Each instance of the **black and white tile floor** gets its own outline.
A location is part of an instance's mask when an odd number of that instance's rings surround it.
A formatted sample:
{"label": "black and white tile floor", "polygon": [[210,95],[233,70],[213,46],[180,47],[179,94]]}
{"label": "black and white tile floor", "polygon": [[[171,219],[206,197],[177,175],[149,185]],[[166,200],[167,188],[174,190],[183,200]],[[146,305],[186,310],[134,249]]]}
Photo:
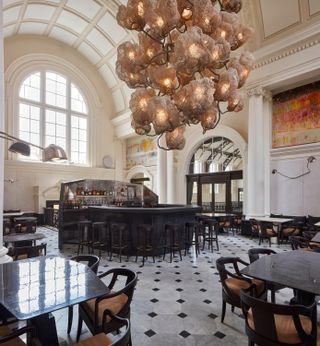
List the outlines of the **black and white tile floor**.
{"label": "black and white tile floor", "polygon": [[[221,309],[221,287],[215,264],[216,259],[222,256],[237,256],[248,261],[247,252],[249,248],[258,247],[258,242],[242,236],[231,236],[221,235],[219,239],[220,251],[202,251],[197,259],[193,250],[181,261],[177,258],[169,264],[169,255],[163,262],[161,258],[157,258],[154,264],[150,258],[141,269],[141,262],[135,263],[135,258],[130,258],[128,262],[119,263],[118,258],[114,257],[113,261],[108,261],[103,252],[99,268],[99,274],[113,267],[126,267],[138,271],[139,279],[132,304],[132,337],[134,346],[183,345],[192,346],[217,345],[247,345],[247,339],[244,330],[244,321],[238,308],[233,314],[228,306],[224,324],[220,323]],[[59,254],[68,258],[76,254],[76,246],[66,245],[61,253],[57,246],[57,239],[58,233],[47,228],[40,228],[39,232],[45,233],[48,246],[48,254]],[[69,337],[66,332],[67,326],[67,310],[59,310],[55,315],[57,323],[58,332],[71,346],[75,341],[77,321],[77,316],[74,316],[74,325]],[[277,301],[287,301],[292,295],[292,290],[286,289],[277,293]],[[290,247],[286,245],[278,246],[273,243],[272,248],[278,252],[287,251]],[[84,325],[81,339],[91,336]]]}

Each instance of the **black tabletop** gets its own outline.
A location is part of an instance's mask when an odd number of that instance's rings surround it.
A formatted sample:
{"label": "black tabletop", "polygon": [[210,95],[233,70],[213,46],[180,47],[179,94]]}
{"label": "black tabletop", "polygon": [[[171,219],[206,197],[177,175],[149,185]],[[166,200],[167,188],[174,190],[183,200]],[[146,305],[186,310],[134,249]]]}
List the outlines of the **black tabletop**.
{"label": "black tabletop", "polygon": [[23,320],[35,317],[91,299],[109,292],[109,290],[97,276],[85,265],[59,257],[46,256],[13,262],[11,263],[0,264],[0,303],[4,305],[17,319]]}
{"label": "black tabletop", "polygon": [[3,242],[7,244],[8,243],[12,243],[28,241],[40,240],[46,237],[45,236],[45,235],[41,233],[13,233],[3,236]]}
{"label": "black tabletop", "polygon": [[270,282],[281,284],[286,286],[320,296],[320,254],[301,250],[295,250],[278,254],[262,257],[245,268],[241,270],[242,274],[255,278],[264,280]]}

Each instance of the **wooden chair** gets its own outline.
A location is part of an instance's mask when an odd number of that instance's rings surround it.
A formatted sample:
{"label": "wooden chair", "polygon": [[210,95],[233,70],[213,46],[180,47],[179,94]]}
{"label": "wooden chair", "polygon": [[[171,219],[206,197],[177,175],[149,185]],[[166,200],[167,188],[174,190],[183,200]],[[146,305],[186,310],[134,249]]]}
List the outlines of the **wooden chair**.
{"label": "wooden chair", "polygon": [[278,234],[273,228],[273,227],[272,223],[262,221],[258,221],[259,231],[259,245],[261,245],[262,241],[265,239],[267,239],[269,243],[269,246],[271,246],[271,238],[277,237],[278,240]]}
{"label": "wooden chair", "polygon": [[47,251],[46,250],[47,244],[45,243],[41,243],[43,244],[32,246],[12,247],[9,250],[8,255],[12,257],[14,261],[19,260],[41,256],[45,256]]}
{"label": "wooden chair", "polygon": [[[111,277],[108,287],[111,290],[109,294],[79,304],[79,315],[77,337],[78,342],[81,332],[83,320],[93,335],[103,332],[108,333],[116,330],[122,327],[123,323],[115,319],[106,316],[105,311],[110,310],[115,314],[122,318],[130,319],[130,307],[134,291],[137,281],[137,274],[132,270],[124,268],[114,268],[100,275],[99,278]],[[121,281],[121,278],[125,280],[124,285],[121,289],[114,291],[116,282],[117,280]],[[131,340],[129,344],[131,345]]]}
{"label": "wooden chair", "polygon": [[259,226],[257,220],[253,219],[248,220],[250,221],[251,229],[251,239],[253,239],[255,237],[259,237]]}
{"label": "wooden chair", "polygon": [[312,249],[310,246],[310,242],[308,239],[301,236],[292,236],[288,238],[291,244],[292,250],[297,250],[301,249],[307,251],[312,251]]}
{"label": "wooden chair", "polygon": [[[248,254],[250,263],[252,263],[260,258],[260,255],[270,255],[275,254],[277,253],[273,250],[264,248],[253,248],[248,250]],[[272,303],[275,303],[275,295],[276,291],[287,287],[282,285],[270,282],[266,282],[266,289],[271,291],[271,299]]]}
{"label": "wooden chair", "polygon": [[[249,264],[239,258],[235,257],[222,257],[216,260],[216,267],[219,273],[222,286],[222,309],[221,322],[223,323],[225,315],[226,309],[226,303],[230,304],[233,312],[235,307],[241,308],[240,295],[240,290],[243,288],[248,288],[254,283],[256,287],[256,296],[266,298],[265,282],[263,281],[255,279],[250,279],[244,276],[240,273],[239,264],[246,266]],[[233,266],[233,273],[226,269],[226,267],[231,267],[229,266]]]}
{"label": "wooden chair", "polygon": [[93,336],[85,340],[81,341],[74,345],[75,346],[125,346],[130,345],[131,339],[131,330],[130,323],[129,319],[125,319],[118,317],[120,316],[115,315],[109,310],[105,310],[104,314],[105,318],[103,319],[108,320],[107,315],[114,320],[118,321],[118,323],[124,325],[126,328],[124,332],[122,333],[121,337],[112,342],[113,341],[108,338],[108,336],[103,333],[100,333]]}
{"label": "wooden chair", "polygon": [[283,346],[287,345],[304,346],[316,346],[317,340],[317,327],[316,302],[310,306],[294,305],[282,305],[269,303],[252,296],[252,289],[241,290],[240,296],[243,314],[246,322],[246,333],[248,337],[249,346],[257,345],[270,346]]}
{"label": "wooden chair", "polygon": [[0,344],[3,344],[9,346],[26,346],[27,344],[20,339],[19,336],[26,334],[30,335],[31,342],[30,346],[41,346],[39,341],[36,338],[36,331],[34,327],[32,326],[26,326],[18,329],[12,330],[7,326],[9,325],[1,325],[0,328]]}
{"label": "wooden chair", "polygon": [[[98,256],[92,255],[79,255],[72,257],[71,260],[83,263],[86,264],[96,275],[98,270],[100,259]],[[68,311],[68,322],[67,333],[69,334],[71,330],[73,318],[73,306],[69,306]]]}

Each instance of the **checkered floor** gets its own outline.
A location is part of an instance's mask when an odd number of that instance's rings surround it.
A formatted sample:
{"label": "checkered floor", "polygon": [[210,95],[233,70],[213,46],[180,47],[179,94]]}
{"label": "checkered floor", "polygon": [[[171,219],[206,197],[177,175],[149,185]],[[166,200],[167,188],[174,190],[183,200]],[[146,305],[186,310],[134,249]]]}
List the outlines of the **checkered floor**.
{"label": "checkered floor", "polygon": [[[140,267],[142,261],[135,263],[135,258],[130,258],[128,262],[124,261],[121,264],[116,256],[111,262],[106,259],[106,253],[102,254],[99,270],[99,274],[113,267],[126,267],[136,271],[139,275],[139,279],[132,304],[132,337],[134,346],[181,345],[196,346],[211,345],[247,345],[247,339],[244,330],[244,321],[238,308],[233,314],[228,306],[224,324],[220,323],[221,307],[221,287],[215,264],[216,259],[222,256],[237,256],[248,262],[247,252],[249,248],[258,247],[258,240],[241,236],[221,235],[219,239],[220,251],[202,251],[198,258],[195,257],[194,249],[181,261],[176,257],[172,263],[169,263],[169,256],[163,261],[159,256],[154,264],[151,259],[146,262],[144,267]],[[66,245],[60,253],[57,246],[57,238],[58,232],[42,227],[39,232],[45,233],[48,246],[48,254],[59,254],[66,257],[70,257],[76,254],[76,246]],[[66,332],[67,320],[67,310],[62,310],[55,313],[59,335],[63,337],[70,346],[75,342],[77,319],[75,315],[72,333],[68,336]],[[287,289],[277,292],[277,302],[288,301],[292,295],[292,290]],[[287,251],[290,247],[286,245],[277,246],[273,244],[271,248],[278,252]],[[82,339],[91,336],[84,324]]]}

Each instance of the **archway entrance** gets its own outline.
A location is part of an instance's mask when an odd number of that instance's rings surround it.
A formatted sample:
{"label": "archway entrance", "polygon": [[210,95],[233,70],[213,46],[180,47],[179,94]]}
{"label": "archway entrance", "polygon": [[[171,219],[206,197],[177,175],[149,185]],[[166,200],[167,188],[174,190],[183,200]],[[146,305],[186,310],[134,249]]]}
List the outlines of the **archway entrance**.
{"label": "archway entrance", "polygon": [[191,159],[189,167],[189,173],[186,177],[187,181],[187,204],[197,204],[202,206],[204,212],[238,213],[242,213],[243,195],[243,161],[239,149],[230,139],[220,136],[207,139],[197,147]]}

